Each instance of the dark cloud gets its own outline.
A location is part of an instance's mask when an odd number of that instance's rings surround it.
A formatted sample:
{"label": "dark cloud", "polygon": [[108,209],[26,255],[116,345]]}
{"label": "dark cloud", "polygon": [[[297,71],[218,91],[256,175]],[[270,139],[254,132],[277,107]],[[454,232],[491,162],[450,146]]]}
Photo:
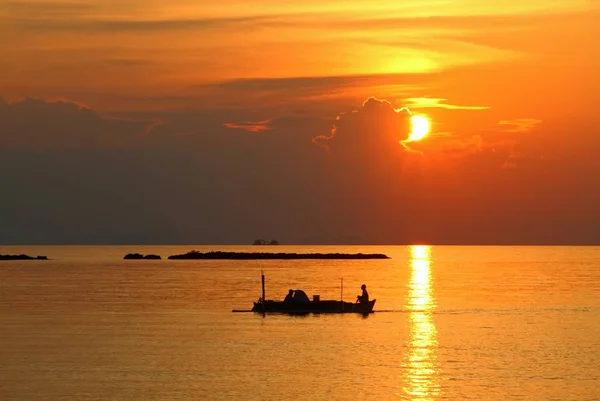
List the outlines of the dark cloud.
{"label": "dark cloud", "polygon": [[373,86],[389,84],[415,84],[423,82],[423,74],[371,74],[367,75],[326,76],[306,77],[266,78],[238,79],[206,85],[216,87],[223,89],[248,90],[252,91],[273,90],[320,90],[323,94],[323,90],[328,88],[349,87],[359,86],[372,88]]}
{"label": "dark cloud", "polygon": [[[482,136],[477,134],[473,135],[439,134],[434,131],[430,133],[428,137],[420,141],[410,141],[412,111],[404,107],[396,108],[388,101],[370,97],[361,106],[351,111],[339,114],[329,135],[321,135],[313,138],[313,143],[335,153],[340,153],[348,157],[354,157],[373,158],[373,164],[392,159],[399,160],[409,154],[425,155],[430,158],[454,156],[459,157],[479,152],[484,149],[484,142]],[[505,143],[495,142],[496,147],[505,148]]]}
{"label": "dark cloud", "polygon": [[365,152],[372,156],[383,157],[390,153],[400,153],[402,149],[400,142],[408,138],[410,131],[410,112],[406,109],[394,109],[388,101],[371,97],[364,102],[362,106],[349,113],[343,113],[339,115],[330,135],[319,136],[314,138],[314,143],[327,149],[331,149],[335,153],[342,153],[353,155]]}
{"label": "dark cloud", "polygon": [[[403,88],[406,90],[410,89],[418,93],[419,87],[432,75],[422,74],[372,74],[370,75],[297,77],[281,78],[260,78],[231,80],[193,87],[187,93],[208,93],[217,97],[222,96],[244,102],[250,106],[257,107],[257,102],[271,106],[279,104],[287,104],[307,106],[312,103],[314,108],[333,107],[350,107],[358,101],[363,101],[366,92],[375,93],[379,91],[390,93],[393,87],[397,91]],[[328,110],[328,114],[337,114],[336,109]]]}
{"label": "dark cloud", "polygon": [[[95,112],[72,103],[52,103],[29,100],[11,104],[1,103],[3,144],[0,148],[0,166],[2,185],[0,197],[1,243],[45,242],[108,243],[133,242],[247,242],[251,237],[276,235],[283,238],[283,226],[296,219],[293,210],[307,207],[316,211],[316,198],[304,193],[319,166],[309,158],[316,156],[308,134],[303,141],[296,135],[257,134],[222,127],[227,118],[236,118],[236,113],[225,114],[213,111],[172,113],[162,124],[134,124],[123,118],[113,120],[101,117]],[[92,140],[102,144],[104,135],[113,138],[125,134],[136,141],[132,146],[92,146]],[[317,221],[308,212],[301,217],[306,221]]]}
{"label": "dark cloud", "polygon": [[[14,13],[14,8],[8,8],[8,16],[4,19],[4,23],[12,25],[22,31],[63,32],[90,33],[99,32],[103,33],[128,32],[139,32],[199,30],[219,29],[230,28],[235,25],[245,29],[258,29],[268,24],[277,24],[277,17],[267,16],[257,16],[222,18],[159,19],[154,20],[116,19],[98,19],[81,14],[79,18],[74,18],[79,15],[79,8],[71,10],[67,6],[56,9],[49,15],[42,14],[33,7],[27,7],[17,8],[18,13]],[[30,13],[22,12],[29,9],[36,10]]]}
{"label": "dark cloud", "polygon": [[66,101],[48,102],[44,100],[27,98],[21,101],[10,103],[0,100],[0,148],[18,149],[72,149],[88,147],[96,148],[127,145],[132,143],[141,135],[147,132],[150,121],[141,121],[103,117],[93,110],[85,106]]}
{"label": "dark cloud", "polygon": [[503,120],[499,121],[498,125],[508,126],[505,129],[506,132],[517,133],[526,133],[532,130],[534,127],[542,122],[541,120],[530,118],[519,118],[521,119],[507,120]]}
{"label": "dark cloud", "polygon": [[[278,238],[283,244],[310,241],[386,243],[409,243],[419,241],[435,243],[597,243],[599,239],[600,194],[590,182],[590,172],[600,172],[594,153],[582,145],[569,145],[568,160],[545,151],[559,148],[543,136],[567,143],[567,131],[546,132],[539,126],[512,147],[489,148],[486,136],[443,136],[432,141],[437,146],[422,144],[421,154],[410,153],[398,142],[407,137],[407,113],[382,100],[368,99],[362,106],[338,116],[335,132],[320,140],[329,146],[329,152],[311,142],[332,121],[298,116],[273,118],[270,130],[259,133],[223,127],[229,121],[262,121],[267,117],[247,110],[191,110],[124,116],[109,118],[75,103],[32,100],[16,103],[0,102],[0,129],[0,243],[248,243],[258,237]],[[127,146],[106,146],[107,138],[127,138]],[[458,149],[447,158],[438,149]],[[595,127],[588,127],[590,138]]]}
{"label": "dark cloud", "polygon": [[[400,98],[410,92],[418,96],[426,90],[421,87],[432,78],[432,74],[374,74],[350,76],[321,76],[307,77],[238,79],[191,86],[181,89],[174,89],[162,94],[153,94],[113,91],[95,87],[92,92],[89,87],[55,86],[36,89],[44,96],[52,96],[57,93],[72,99],[80,99],[90,104],[101,105],[104,110],[155,110],[159,113],[163,110],[196,110],[199,115],[203,110],[228,109],[231,114],[245,115],[225,122],[249,120],[261,121],[274,115],[298,118],[320,118],[332,121],[341,110],[347,110],[361,104],[369,94],[397,93]],[[81,59],[68,53],[61,55],[53,51],[40,51],[41,55],[54,61],[51,70],[88,80],[93,80],[94,66],[102,66],[103,72],[120,77],[126,77],[135,83],[140,77],[136,72],[167,74],[174,73],[169,64],[142,57],[117,55],[104,50],[84,49],[77,51],[85,56]],[[13,93],[27,93],[30,89],[26,86],[7,83],[4,88]],[[258,110],[260,117],[253,116]]]}
{"label": "dark cloud", "polygon": [[[165,102],[194,100],[195,107],[214,107],[235,109],[276,111],[276,115],[307,118],[319,117],[331,121],[342,110],[347,110],[361,104],[367,96],[366,94],[397,93],[410,90],[414,93],[420,93],[420,87],[430,76],[423,74],[374,74],[374,75],[340,76],[321,76],[307,77],[238,79],[193,86],[181,91],[176,95],[184,97],[179,100],[169,97],[163,98]],[[267,112],[264,117],[271,117]]]}
{"label": "dark cloud", "polygon": [[224,126],[228,128],[235,129],[241,129],[250,132],[259,132],[269,130],[270,128],[269,126],[272,120],[263,120],[265,121],[252,122],[230,123],[225,123]]}

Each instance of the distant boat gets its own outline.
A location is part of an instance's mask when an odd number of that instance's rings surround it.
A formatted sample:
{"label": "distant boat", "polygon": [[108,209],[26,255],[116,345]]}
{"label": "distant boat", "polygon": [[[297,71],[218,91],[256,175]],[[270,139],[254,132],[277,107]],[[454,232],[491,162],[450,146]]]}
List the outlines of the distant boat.
{"label": "distant boat", "polygon": [[279,243],[278,241],[274,239],[269,241],[261,239],[256,239],[255,241],[254,239],[253,245],[279,245]]}

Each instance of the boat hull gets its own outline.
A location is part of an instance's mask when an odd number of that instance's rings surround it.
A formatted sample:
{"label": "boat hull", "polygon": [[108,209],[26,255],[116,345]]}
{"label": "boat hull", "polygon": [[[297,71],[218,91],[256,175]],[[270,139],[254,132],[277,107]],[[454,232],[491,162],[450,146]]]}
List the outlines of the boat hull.
{"label": "boat hull", "polygon": [[372,313],[376,299],[363,303],[355,303],[331,300],[316,301],[312,301],[304,303],[288,303],[281,301],[274,301],[268,300],[265,302],[255,302],[252,311],[259,313],[276,313],[297,314],[320,313],[352,313],[367,314]]}

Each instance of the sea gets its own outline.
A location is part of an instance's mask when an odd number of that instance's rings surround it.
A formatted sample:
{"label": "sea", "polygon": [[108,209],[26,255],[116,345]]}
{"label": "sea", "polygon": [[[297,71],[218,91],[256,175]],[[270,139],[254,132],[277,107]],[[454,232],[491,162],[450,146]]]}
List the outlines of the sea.
{"label": "sea", "polygon": [[[600,400],[600,247],[471,246],[0,246],[0,254],[47,255],[50,261],[0,261],[0,400],[513,400]],[[291,316],[258,314],[231,310],[249,310],[261,294],[261,272],[265,275],[267,299],[283,299],[290,289],[301,289],[322,299],[342,299],[353,302],[365,283],[371,299],[376,299],[375,312],[367,316],[350,314]],[[204,251],[384,253],[391,258],[383,260],[166,260],[167,256],[194,250]],[[123,260],[124,254],[132,252],[160,254],[163,260]]]}

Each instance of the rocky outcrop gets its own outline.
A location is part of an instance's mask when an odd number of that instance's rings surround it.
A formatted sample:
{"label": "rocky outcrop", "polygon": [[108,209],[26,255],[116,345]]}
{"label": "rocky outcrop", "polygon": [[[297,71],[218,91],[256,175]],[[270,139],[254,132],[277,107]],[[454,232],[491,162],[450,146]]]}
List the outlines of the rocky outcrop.
{"label": "rocky outcrop", "polygon": [[125,255],[123,259],[132,259],[136,260],[145,259],[157,260],[162,259],[160,255],[151,254],[145,255],[137,253],[130,253],[126,255]]}
{"label": "rocky outcrop", "polygon": [[20,254],[22,255],[0,255],[0,260],[48,260],[47,256],[38,256],[34,257],[24,254]]}
{"label": "rocky outcrop", "polygon": [[223,259],[244,260],[267,259],[348,259],[389,259],[388,255],[380,254],[364,254],[360,253],[356,254],[330,253],[326,254],[318,253],[308,253],[304,254],[294,253],[286,253],[240,252],[225,252],[219,251],[202,253],[198,251],[191,251],[185,254],[168,256],[168,259]]}

